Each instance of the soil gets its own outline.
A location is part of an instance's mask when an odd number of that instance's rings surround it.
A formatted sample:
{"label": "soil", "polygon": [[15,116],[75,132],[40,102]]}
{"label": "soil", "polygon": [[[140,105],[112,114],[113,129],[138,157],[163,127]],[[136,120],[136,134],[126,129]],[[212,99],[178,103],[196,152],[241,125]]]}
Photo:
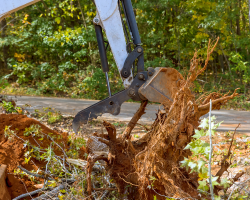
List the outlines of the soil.
{"label": "soil", "polygon": [[[27,141],[27,140],[33,145],[37,146],[37,142],[42,148],[46,148],[50,146],[51,141],[48,137],[44,137],[43,141],[34,138],[33,136],[27,136],[27,137],[23,135],[25,128],[29,127],[34,124],[40,126],[44,134],[51,134],[51,136],[57,136],[62,135],[63,137],[55,139],[57,143],[61,145],[65,148],[69,148],[67,141],[67,132],[58,132],[47,127],[35,119],[29,118],[25,115],[11,114],[1,114],[0,117],[0,164],[5,164],[9,167],[7,169],[8,174],[7,179],[10,194],[12,199],[20,195],[37,189],[34,185],[42,182],[44,179],[38,179],[34,182],[30,180],[25,176],[22,178],[19,176],[14,175],[14,170],[17,169],[17,166],[21,166],[30,171],[33,170],[44,169],[45,165],[45,161],[39,161],[33,158],[32,157],[28,164],[24,163],[25,158],[24,154],[28,147],[24,148],[24,142],[16,137],[15,137],[13,141],[9,140],[5,137],[4,132],[6,126],[10,126],[10,130],[13,130],[17,136]],[[63,154],[59,149],[55,148],[55,154],[59,156]]]}

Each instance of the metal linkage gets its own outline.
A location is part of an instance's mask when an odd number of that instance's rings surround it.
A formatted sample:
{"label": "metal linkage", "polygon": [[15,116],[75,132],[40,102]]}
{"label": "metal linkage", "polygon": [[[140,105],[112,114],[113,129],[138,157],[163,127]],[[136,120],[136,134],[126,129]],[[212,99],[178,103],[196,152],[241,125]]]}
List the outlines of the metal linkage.
{"label": "metal linkage", "polygon": [[[143,72],[144,70],[144,63],[143,48],[140,46],[141,42],[141,41],[137,25],[133,9],[132,5],[131,0],[121,0],[123,6],[123,10],[126,18],[128,27],[131,35],[131,40],[132,38],[134,45],[137,47],[133,50],[135,51],[130,52],[124,64],[123,68],[121,72],[122,77],[126,78],[130,76],[130,71],[132,67],[132,65],[134,66],[135,58],[136,59],[138,59],[137,66],[137,72]],[[135,57],[136,53],[138,55]],[[134,68],[133,66],[133,71],[134,73]]]}
{"label": "metal linkage", "polygon": [[[141,56],[142,56],[143,52],[143,50],[141,46],[136,47],[131,53],[130,53],[125,61],[123,68],[121,72],[122,77],[126,78],[130,76],[131,70],[131,68],[135,60]],[[138,70],[140,68],[141,70],[141,67],[143,72],[144,70],[144,62],[142,63],[138,61],[137,66]]]}

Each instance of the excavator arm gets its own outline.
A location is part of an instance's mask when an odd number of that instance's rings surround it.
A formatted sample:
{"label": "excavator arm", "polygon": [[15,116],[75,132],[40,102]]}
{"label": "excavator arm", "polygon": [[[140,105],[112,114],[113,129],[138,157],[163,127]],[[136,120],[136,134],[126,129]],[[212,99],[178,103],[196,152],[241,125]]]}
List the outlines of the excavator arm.
{"label": "excavator arm", "polygon": [[[77,133],[81,124],[87,123],[87,121],[98,117],[105,113],[109,113],[115,115],[119,114],[122,103],[127,100],[132,99],[136,101],[140,101],[147,100],[167,104],[171,104],[173,100],[178,87],[180,86],[180,82],[183,78],[179,72],[171,68],[148,68],[147,72],[144,69],[144,51],[141,45],[141,41],[132,5],[131,0],[94,0],[97,13],[93,20],[95,28],[97,40],[101,61],[103,72],[105,73],[109,96],[105,99],[79,112],[75,117],[73,121],[73,130]],[[107,39],[115,60],[123,82],[125,89],[115,94],[111,94],[111,89],[109,83],[108,73],[109,69],[106,53],[106,48],[104,44],[103,31],[105,32]],[[34,4],[40,0],[0,0],[0,20],[12,13],[25,7]],[[125,23],[121,16],[122,11],[126,19]]]}
{"label": "excavator arm", "polygon": [[30,5],[35,4],[35,3],[41,1],[39,0],[0,0],[0,21],[5,18],[12,13],[17,11]]}

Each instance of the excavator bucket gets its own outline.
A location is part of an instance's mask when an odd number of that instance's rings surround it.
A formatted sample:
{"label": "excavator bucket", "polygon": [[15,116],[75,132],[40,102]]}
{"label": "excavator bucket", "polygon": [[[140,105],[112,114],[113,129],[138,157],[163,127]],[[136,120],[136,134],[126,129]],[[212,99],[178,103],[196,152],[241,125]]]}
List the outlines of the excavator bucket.
{"label": "excavator bucket", "polygon": [[141,86],[139,90],[139,94],[146,99],[152,102],[156,102],[166,104],[170,104],[172,103],[176,93],[177,92],[182,80],[183,80],[183,76],[175,69],[171,68],[163,68],[159,67],[154,69],[152,68],[148,69],[148,73],[149,77],[145,83]]}

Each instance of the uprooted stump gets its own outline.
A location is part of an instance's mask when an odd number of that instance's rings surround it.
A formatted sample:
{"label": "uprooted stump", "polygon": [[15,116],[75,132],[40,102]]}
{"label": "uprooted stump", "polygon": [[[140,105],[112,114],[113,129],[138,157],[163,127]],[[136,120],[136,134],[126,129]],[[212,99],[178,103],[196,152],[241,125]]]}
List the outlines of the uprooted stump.
{"label": "uprooted stump", "polygon": [[194,80],[206,69],[210,55],[215,47],[208,46],[207,58],[204,67],[199,70],[200,61],[197,56],[196,52],[191,62],[189,74],[186,79],[182,78],[175,89],[176,92],[174,96],[173,102],[167,102],[163,104],[165,111],[159,111],[157,117],[150,130],[144,137],[132,142],[130,134],[134,126],[144,112],[147,102],[142,102],[141,106],[122,135],[117,136],[115,127],[106,121],[102,122],[109,134],[93,134],[88,141],[87,146],[87,150],[89,154],[87,168],[88,190],[89,196],[95,190],[92,186],[91,181],[91,174],[92,168],[97,160],[103,160],[106,164],[106,170],[111,179],[113,179],[120,194],[124,194],[130,199],[153,199],[155,195],[159,199],[166,199],[166,196],[176,198],[184,198],[189,199],[193,198],[200,199],[200,197],[197,189],[198,185],[198,177],[196,173],[191,173],[180,167],[180,161],[189,156],[191,151],[183,149],[190,141],[195,129],[198,129],[200,117],[209,112],[209,102],[212,98],[212,109],[220,109],[220,106],[225,104],[229,100],[238,95],[235,90],[232,95],[212,93],[207,96],[202,96],[196,100],[190,89]]}

